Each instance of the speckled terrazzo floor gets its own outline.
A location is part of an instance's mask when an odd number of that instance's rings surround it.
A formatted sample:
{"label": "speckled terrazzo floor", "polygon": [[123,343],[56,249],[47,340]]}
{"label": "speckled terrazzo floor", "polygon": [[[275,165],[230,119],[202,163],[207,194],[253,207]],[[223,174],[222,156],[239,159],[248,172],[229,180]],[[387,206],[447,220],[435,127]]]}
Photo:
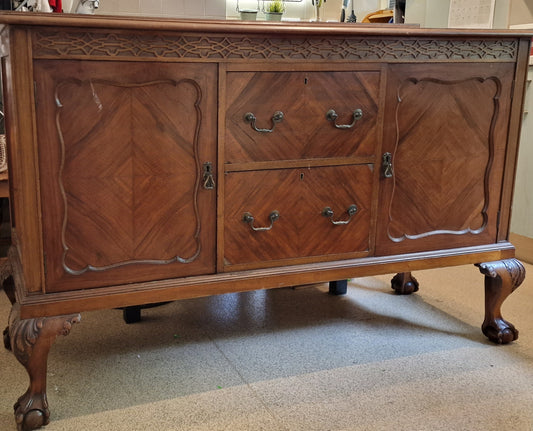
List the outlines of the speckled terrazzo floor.
{"label": "speckled terrazzo floor", "polygon": [[[327,294],[327,284],[235,294],[177,302],[143,311],[143,322],[126,326],[118,309],[85,313],[70,335],[56,340],[49,357],[48,392],[52,420],[47,431],[146,430],[309,431],[371,430],[412,431],[533,431],[533,266],[526,264],[526,281],[504,304],[503,315],[520,329],[520,339],[508,346],[496,346],[486,340],[479,328],[483,318],[483,276],[472,266],[416,272],[422,289],[409,297],[393,295],[387,276],[351,280],[347,296],[334,297]],[[0,431],[16,430],[11,406],[27,387],[27,375],[10,352],[0,349]],[[0,315],[6,325],[10,306],[5,295],[0,292]]]}

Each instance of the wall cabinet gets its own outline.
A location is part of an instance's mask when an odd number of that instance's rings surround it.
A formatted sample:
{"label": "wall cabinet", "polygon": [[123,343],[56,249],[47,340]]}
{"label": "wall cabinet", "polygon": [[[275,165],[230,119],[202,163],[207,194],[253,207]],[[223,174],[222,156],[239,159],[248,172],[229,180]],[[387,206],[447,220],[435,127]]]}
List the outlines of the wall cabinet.
{"label": "wall cabinet", "polygon": [[184,21],[3,13],[0,17],[13,228],[9,261],[14,283],[5,285],[14,305],[5,339],[30,375],[30,389],[15,404],[19,429],[32,429],[50,420],[46,397],[46,357],[55,337],[67,334],[85,310],[139,305],[232,292],[330,281],[334,294],[345,278],[396,272],[391,286],[399,293],[409,293],[419,288],[410,270],[476,263],[486,278],[486,311],[482,331],[495,343],[515,341],[519,332],[501,316],[500,305],[525,277],[508,238],[510,211],[525,79],[531,36],[514,32],[430,30],[397,27]]}

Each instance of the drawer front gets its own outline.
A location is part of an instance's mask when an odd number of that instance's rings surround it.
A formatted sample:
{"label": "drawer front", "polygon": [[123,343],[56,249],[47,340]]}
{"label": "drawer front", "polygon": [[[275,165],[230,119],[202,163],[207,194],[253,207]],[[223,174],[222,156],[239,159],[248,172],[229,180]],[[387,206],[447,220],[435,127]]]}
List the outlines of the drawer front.
{"label": "drawer front", "polygon": [[[308,169],[289,169],[249,172],[235,172],[226,175],[225,190],[224,256],[226,265],[251,264],[247,267],[269,266],[269,262],[282,260],[313,257],[317,260],[332,260],[341,255],[363,256],[368,255],[372,188],[372,165],[353,165],[336,167],[324,167]],[[347,213],[350,208],[353,214]]]}
{"label": "drawer front", "polygon": [[373,155],[377,139],[377,125],[380,79],[380,73],[376,71],[364,72],[230,72],[227,76],[225,158],[227,163],[237,163],[255,161],[290,160],[305,158],[326,158],[364,156]]}

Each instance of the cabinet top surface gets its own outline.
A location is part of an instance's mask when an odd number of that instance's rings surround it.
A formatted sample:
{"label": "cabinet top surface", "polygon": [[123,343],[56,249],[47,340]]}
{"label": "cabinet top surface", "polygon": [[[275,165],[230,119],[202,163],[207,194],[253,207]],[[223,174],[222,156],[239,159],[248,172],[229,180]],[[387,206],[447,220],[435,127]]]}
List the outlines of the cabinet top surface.
{"label": "cabinet top surface", "polygon": [[62,14],[48,14],[21,12],[2,11],[0,15],[0,25],[12,25],[46,27],[69,27],[103,29],[161,31],[179,31],[209,33],[239,33],[281,35],[285,36],[312,35],[320,35],[327,34],[331,36],[362,36],[431,37],[518,37],[522,36],[532,37],[533,33],[521,30],[437,29],[418,28],[411,26],[384,24],[354,24],[348,25],[344,23],[278,22],[247,21],[233,20],[207,20],[179,19],[155,17],[133,17],[117,16]]}

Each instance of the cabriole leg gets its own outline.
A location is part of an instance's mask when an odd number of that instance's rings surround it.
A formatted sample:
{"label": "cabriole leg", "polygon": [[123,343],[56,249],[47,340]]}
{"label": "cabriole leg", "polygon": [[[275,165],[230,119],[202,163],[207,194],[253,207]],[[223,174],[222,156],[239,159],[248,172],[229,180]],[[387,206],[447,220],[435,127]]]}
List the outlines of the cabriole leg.
{"label": "cabriole leg", "polygon": [[49,423],[49,412],[46,394],[46,378],[48,354],[52,344],[59,335],[68,335],[73,324],[80,321],[81,316],[77,314],[20,320],[19,305],[15,304],[12,309],[9,321],[9,335],[12,350],[16,358],[27,370],[30,380],[29,388],[18,400],[14,405],[16,422],[18,431],[27,431],[37,429]]}
{"label": "cabriole leg", "polygon": [[391,281],[391,288],[398,294],[406,295],[418,291],[419,287],[419,283],[414,276],[412,276],[411,272],[406,272],[404,273],[399,273],[395,275]]}
{"label": "cabriole leg", "polygon": [[500,261],[476,264],[479,268],[481,273],[485,275],[485,319],[482,326],[483,333],[492,341],[499,344],[506,344],[515,340],[518,338],[518,331],[511,323],[504,320],[501,314],[501,306],[505,300],[523,281],[525,277],[525,269],[521,263],[516,259],[509,259]]}

